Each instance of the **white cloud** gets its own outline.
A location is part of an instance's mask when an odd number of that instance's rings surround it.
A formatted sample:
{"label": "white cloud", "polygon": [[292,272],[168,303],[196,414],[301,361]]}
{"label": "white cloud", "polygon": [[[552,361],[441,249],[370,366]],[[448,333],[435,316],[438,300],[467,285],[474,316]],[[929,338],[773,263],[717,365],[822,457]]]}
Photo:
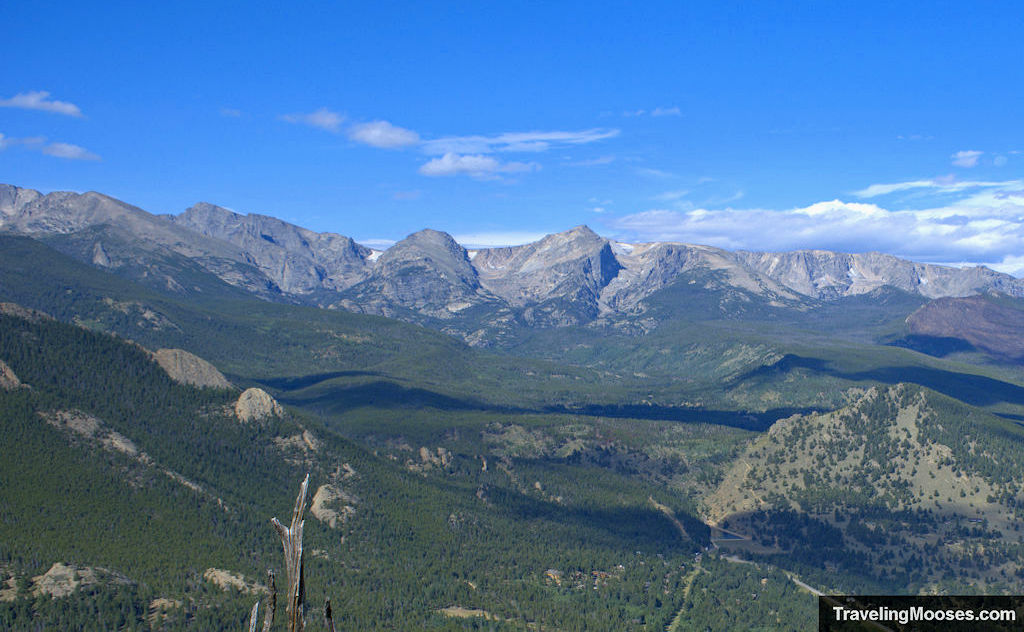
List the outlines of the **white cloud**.
{"label": "white cloud", "polygon": [[0,151],[15,146],[20,146],[31,151],[37,151],[50,156],[67,159],[76,160],[99,161],[101,157],[77,145],[60,142],[47,143],[47,139],[43,136],[14,138],[0,134]]}
{"label": "white cloud", "polygon": [[301,124],[321,129],[332,132],[339,132],[341,125],[345,118],[343,115],[332,111],[325,107],[322,107],[310,113],[305,113],[287,114],[280,117],[284,121],[295,124]]}
{"label": "white cloud", "polygon": [[456,242],[466,248],[484,248],[512,246],[536,242],[545,237],[546,233],[523,231],[495,231],[452,235]]}
{"label": "white cloud", "polygon": [[655,117],[668,116],[682,116],[682,112],[678,106],[666,108],[662,107],[658,107],[651,111],[651,116]]}
{"label": "white cloud", "polygon": [[83,117],[79,107],[73,103],[48,99],[51,93],[47,91],[31,91],[17,94],[13,97],[0,100],[0,107],[7,107],[45,111],[75,117]]}
{"label": "white cloud", "polygon": [[242,114],[241,110],[233,108],[221,108],[219,113],[223,116],[231,118],[239,118]]}
{"label": "white cloud", "polygon": [[448,176],[464,174],[483,179],[496,178],[498,174],[505,173],[527,172],[539,169],[540,165],[536,163],[528,163],[516,162],[502,163],[493,157],[484,155],[464,155],[450,152],[431,160],[420,167],[419,173],[429,176]]}
{"label": "white cloud", "polygon": [[555,147],[587,144],[614,137],[620,133],[618,129],[595,128],[581,131],[537,131],[504,133],[494,136],[452,136],[424,141],[422,147],[427,154],[485,154],[499,152],[543,152]]}
{"label": "white cloud", "polygon": [[44,154],[64,159],[94,161],[99,161],[101,157],[96,154],[91,152],[80,146],[72,144],[59,142],[55,142],[44,146],[41,150]]}
{"label": "white cloud", "polygon": [[419,134],[413,131],[396,126],[384,120],[379,120],[371,122],[355,125],[348,130],[349,139],[378,148],[397,148],[406,147],[418,144],[420,140]]}
{"label": "white cloud", "polygon": [[874,184],[852,193],[858,197],[867,198],[880,196],[898,192],[916,189],[931,189],[941,192],[957,192],[970,189],[1014,186],[1021,181],[957,181],[952,175],[939,178],[883,184]]}
{"label": "white cloud", "polygon": [[964,151],[958,151],[951,156],[953,165],[968,168],[976,166],[980,157],[984,152],[976,150],[966,150]]}
{"label": "white cloud", "polygon": [[710,245],[724,248],[763,251],[782,251],[813,248],[850,252],[882,251],[920,261],[953,263],[972,262],[1008,272],[1018,272],[1024,264],[1024,182],[1016,181],[1001,189],[980,191],[947,205],[927,209],[895,210],[874,204],[832,200],[792,209],[707,209],[681,210],[657,208],[612,219],[607,224],[617,232],[615,237],[623,241],[675,241]]}

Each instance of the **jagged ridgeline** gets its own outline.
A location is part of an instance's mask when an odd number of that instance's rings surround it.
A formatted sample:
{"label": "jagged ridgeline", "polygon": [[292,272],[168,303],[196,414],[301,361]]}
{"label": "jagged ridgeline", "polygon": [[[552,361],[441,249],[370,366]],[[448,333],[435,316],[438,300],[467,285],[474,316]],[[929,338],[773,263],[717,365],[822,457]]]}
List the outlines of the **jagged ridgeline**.
{"label": "jagged ridgeline", "polygon": [[791,621],[809,615],[810,599],[793,601],[797,589],[783,576],[710,559],[695,563],[694,552],[707,543],[707,533],[690,513],[660,487],[579,459],[522,459],[507,451],[487,469],[475,452],[436,450],[415,467],[364,452],[312,418],[269,407],[254,419],[237,415],[238,389],[200,388],[174,381],[149,352],[132,343],[8,306],[0,317],[0,345],[9,380],[0,396],[0,431],[8,448],[0,462],[0,573],[0,627],[7,629],[241,629],[252,600],[261,594],[265,569],[279,566],[280,550],[267,518],[288,513],[295,484],[307,470],[312,472],[312,513],[306,528],[307,597],[311,603],[330,595],[338,624],[355,629],[475,629],[484,620],[493,629],[518,629],[527,624],[591,630],[643,629],[701,618],[687,613],[688,585],[702,586],[702,573],[714,572],[724,594],[738,594],[766,574],[774,578],[763,599]]}

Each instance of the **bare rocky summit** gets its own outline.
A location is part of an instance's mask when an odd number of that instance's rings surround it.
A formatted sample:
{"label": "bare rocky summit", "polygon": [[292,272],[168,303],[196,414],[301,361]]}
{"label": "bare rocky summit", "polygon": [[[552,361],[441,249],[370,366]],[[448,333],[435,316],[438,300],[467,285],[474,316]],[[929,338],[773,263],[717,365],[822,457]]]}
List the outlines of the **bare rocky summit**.
{"label": "bare rocky summit", "polygon": [[497,299],[483,288],[476,270],[469,258],[467,250],[460,245],[447,233],[426,229],[410,235],[387,250],[377,259],[371,276],[345,293],[338,306],[348,310],[387,315],[397,315],[402,308],[438,318],[450,318],[469,307],[487,302],[496,303]]}
{"label": "bare rocky summit", "polygon": [[259,388],[248,388],[241,394],[236,402],[234,409],[236,415],[240,421],[245,422],[261,421],[272,416],[283,417],[285,413],[283,408],[271,395]]}
{"label": "bare rocky summit", "polygon": [[160,349],[152,354],[155,360],[173,380],[185,384],[189,384],[200,387],[223,388],[232,388],[231,384],[219,370],[207,361],[189,352],[179,349]]}
{"label": "bare rocky summit", "polygon": [[368,258],[372,251],[345,236],[333,233],[317,233],[269,216],[254,214],[243,215],[208,203],[198,203],[180,215],[168,217],[172,223],[189,228],[203,235],[230,243],[242,249],[254,265],[285,292],[303,294],[325,289],[336,291],[344,290],[369,276]]}

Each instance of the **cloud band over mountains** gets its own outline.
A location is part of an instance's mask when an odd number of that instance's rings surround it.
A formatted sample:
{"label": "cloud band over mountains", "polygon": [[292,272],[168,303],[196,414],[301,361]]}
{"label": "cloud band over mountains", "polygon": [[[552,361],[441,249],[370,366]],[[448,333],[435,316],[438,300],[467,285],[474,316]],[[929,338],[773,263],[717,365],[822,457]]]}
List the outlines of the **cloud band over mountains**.
{"label": "cloud band over mountains", "polygon": [[[1024,270],[1024,180],[994,183],[949,183],[945,190],[974,191],[947,204],[921,209],[894,209],[872,203],[842,201],[838,199],[785,210],[756,208],[694,209],[688,210],[652,209],[611,219],[608,224],[623,241],[675,241],[715,246],[732,250],[781,251],[813,248],[849,252],[880,251],[919,261],[952,264],[983,264],[1000,271],[1019,274]],[[870,187],[866,191],[879,194],[924,188],[923,181]],[[930,187],[942,191],[942,184]]]}

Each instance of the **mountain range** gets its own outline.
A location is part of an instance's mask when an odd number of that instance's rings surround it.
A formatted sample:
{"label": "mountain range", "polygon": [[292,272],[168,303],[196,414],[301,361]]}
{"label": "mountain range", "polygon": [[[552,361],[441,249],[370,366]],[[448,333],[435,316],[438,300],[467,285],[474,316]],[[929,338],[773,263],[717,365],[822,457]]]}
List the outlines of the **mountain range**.
{"label": "mountain range", "polygon": [[309,522],[309,595],[341,597],[337,613],[358,629],[524,629],[755,629],[771,616],[779,629],[810,629],[815,605],[808,586],[831,592],[1020,593],[1024,554],[1018,532],[1024,509],[1024,292],[1021,280],[983,268],[961,269],[906,261],[887,254],[814,251],[755,253],[676,243],[628,244],[604,238],[583,226],[515,247],[466,249],[446,233],[425,228],[381,252],[337,234],[318,233],[272,218],[199,203],[178,216],[155,215],[99,193],[49,193],[2,185],[0,189],[0,432],[17,448],[0,467],[0,628],[18,630],[60,625],[89,629],[236,629],[281,551],[266,520],[291,500],[296,482],[310,471],[315,491]]}
{"label": "mountain range", "polygon": [[651,295],[682,281],[696,282],[688,273],[701,272],[703,285],[730,290],[771,306],[808,307],[889,287],[927,299],[960,298],[993,292],[1024,298],[1024,280],[981,267],[959,268],[913,262],[882,253],[846,253],[812,250],[773,253],[725,250],[707,246],[665,242],[630,244],[603,238],[584,225],[520,246],[467,250],[446,233],[426,228],[379,252],[340,234],[314,232],[270,216],[238,213],[209,203],[198,203],[179,215],[155,215],[100,193],[42,192],[0,184],[0,231],[36,237],[83,261],[183,293],[198,290],[188,285],[181,268],[197,266],[234,286],[267,299],[390,316],[460,334],[473,344],[491,345],[512,322],[530,327],[597,326],[642,320]]}

